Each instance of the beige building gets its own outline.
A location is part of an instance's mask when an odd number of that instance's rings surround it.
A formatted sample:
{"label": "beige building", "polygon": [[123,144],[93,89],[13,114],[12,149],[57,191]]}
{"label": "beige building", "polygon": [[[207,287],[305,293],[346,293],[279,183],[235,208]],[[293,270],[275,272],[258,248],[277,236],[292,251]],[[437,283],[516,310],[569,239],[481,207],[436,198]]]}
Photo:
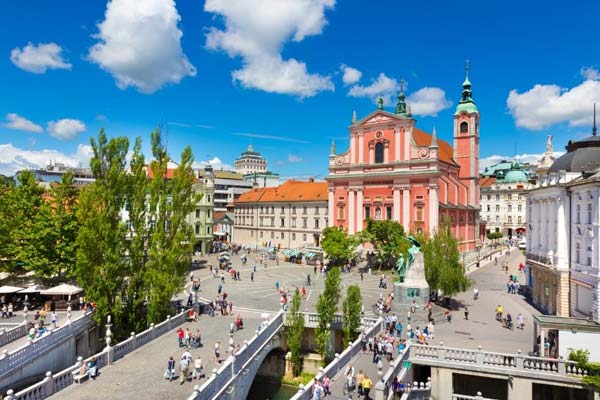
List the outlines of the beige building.
{"label": "beige building", "polygon": [[235,242],[239,244],[255,248],[265,246],[285,248],[299,248],[307,246],[320,246],[320,238],[322,230],[328,225],[328,184],[324,182],[316,182],[312,179],[307,182],[290,180],[277,187],[254,189],[243,194],[235,201],[234,216]]}
{"label": "beige building", "polygon": [[207,166],[202,170],[195,171],[197,178],[194,184],[194,191],[203,195],[188,218],[188,223],[193,226],[195,238],[194,248],[194,252],[199,252],[206,255],[212,245],[213,238],[214,197],[214,177],[211,166]]}

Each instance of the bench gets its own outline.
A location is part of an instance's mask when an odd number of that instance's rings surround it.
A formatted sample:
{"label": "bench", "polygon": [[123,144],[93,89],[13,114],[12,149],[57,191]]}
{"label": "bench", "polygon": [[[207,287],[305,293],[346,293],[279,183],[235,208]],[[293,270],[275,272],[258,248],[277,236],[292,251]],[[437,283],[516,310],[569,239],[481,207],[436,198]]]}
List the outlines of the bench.
{"label": "bench", "polygon": [[81,384],[81,380],[85,380],[88,379],[87,368],[82,367],[73,371],[72,370],[73,380],[76,384]]}

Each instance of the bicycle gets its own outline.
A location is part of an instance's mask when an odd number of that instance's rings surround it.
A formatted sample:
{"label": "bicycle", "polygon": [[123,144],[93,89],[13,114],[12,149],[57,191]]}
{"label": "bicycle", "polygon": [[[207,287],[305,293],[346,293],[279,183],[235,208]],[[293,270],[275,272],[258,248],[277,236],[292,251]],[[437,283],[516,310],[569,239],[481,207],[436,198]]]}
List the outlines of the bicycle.
{"label": "bicycle", "polygon": [[350,395],[350,399],[354,393],[356,389],[355,379],[353,377],[351,381],[349,380],[346,381],[343,387],[343,396]]}

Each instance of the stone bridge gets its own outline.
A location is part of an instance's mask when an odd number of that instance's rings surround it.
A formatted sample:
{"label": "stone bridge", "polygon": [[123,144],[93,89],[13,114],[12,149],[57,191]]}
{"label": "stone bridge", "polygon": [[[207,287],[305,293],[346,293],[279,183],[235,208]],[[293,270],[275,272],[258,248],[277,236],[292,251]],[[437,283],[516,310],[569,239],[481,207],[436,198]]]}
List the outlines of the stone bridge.
{"label": "stone bridge", "polygon": [[[0,391],[4,391],[11,386],[24,382],[33,377],[42,376],[47,370],[59,370],[73,363],[79,355],[87,356],[95,352],[95,344],[98,339],[92,312],[88,312],[74,319],[55,329],[50,329],[48,333],[32,340],[23,340],[24,344],[10,350],[5,348],[0,356]],[[13,331],[15,336],[27,331],[25,324],[21,324]],[[10,333],[6,332],[2,336],[7,343],[14,341],[18,346],[17,337],[9,337]]]}

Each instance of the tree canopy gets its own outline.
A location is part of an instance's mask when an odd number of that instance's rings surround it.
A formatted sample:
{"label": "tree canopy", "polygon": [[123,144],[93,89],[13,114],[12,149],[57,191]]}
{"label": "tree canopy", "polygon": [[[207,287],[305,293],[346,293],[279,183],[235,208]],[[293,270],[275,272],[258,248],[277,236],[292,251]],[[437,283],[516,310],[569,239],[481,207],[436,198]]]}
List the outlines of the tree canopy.
{"label": "tree canopy", "polygon": [[336,312],[340,298],[341,286],[341,272],[338,267],[334,266],[328,270],[324,284],[324,288],[317,300],[316,308],[318,316],[318,324],[316,330],[316,339],[317,349],[322,358],[324,364],[330,337],[330,325]]}
{"label": "tree canopy", "polygon": [[343,318],[343,328],[344,336],[346,341],[353,342],[358,336],[358,330],[360,327],[361,321],[362,299],[360,288],[356,285],[350,285],[347,289],[347,293],[342,306]]}
{"label": "tree canopy", "polygon": [[360,232],[361,242],[370,242],[374,247],[378,261],[380,265],[388,268],[392,268],[400,253],[405,253],[411,245],[404,239],[406,236],[402,225],[396,221],[388,220],[373,220],[369,219],[367,222],[367,228]]}
{"label": "tree canopy", "polygon": [[333,226],[331,227],[326,227],[323,231],[322,235],[321,246],[326,253],[333,265],[343,265],[349,261],[353,257],[356,247],[359,243],[359,239],[353,235],[348,235],[346,231],[338,227]]}

